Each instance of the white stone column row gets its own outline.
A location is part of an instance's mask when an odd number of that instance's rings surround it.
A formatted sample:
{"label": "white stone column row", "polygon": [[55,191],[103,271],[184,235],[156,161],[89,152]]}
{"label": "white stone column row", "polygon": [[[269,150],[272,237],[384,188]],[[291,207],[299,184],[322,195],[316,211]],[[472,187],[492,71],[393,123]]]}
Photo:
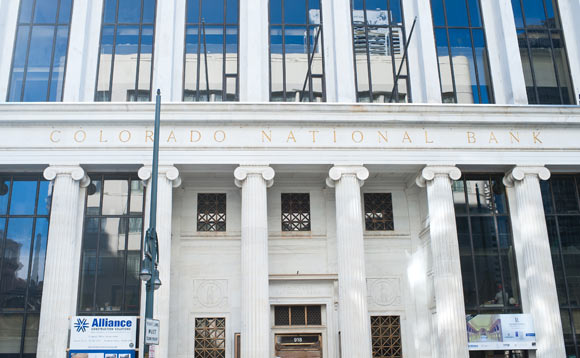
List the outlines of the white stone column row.
{"label": "white stone column row", "polygon": [[21,1],[15,0],[0,0],[0,28],[0,55],[0,102],[6,102],[10,77],[10,69],[12,61],[15,37],[18,17],[19,3]]}

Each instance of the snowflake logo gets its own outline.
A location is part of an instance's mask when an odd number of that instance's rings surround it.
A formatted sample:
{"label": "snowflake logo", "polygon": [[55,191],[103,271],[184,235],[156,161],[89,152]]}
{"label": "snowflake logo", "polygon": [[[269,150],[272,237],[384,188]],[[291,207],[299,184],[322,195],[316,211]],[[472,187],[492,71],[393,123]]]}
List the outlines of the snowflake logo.
{"label": "snowflake logo", "polygon": [[79,332],[86,332],[86,330],[88,327],[89,326],[86,319],[77,318],[77,320],[74,324],[74,328],[76,328],[76,331]]}

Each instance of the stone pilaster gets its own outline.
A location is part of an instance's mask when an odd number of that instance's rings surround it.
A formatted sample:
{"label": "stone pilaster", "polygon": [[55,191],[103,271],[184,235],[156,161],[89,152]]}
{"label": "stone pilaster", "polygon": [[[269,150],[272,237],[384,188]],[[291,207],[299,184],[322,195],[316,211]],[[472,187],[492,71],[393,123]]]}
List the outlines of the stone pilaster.
{"label": "stone pilaster", "polygon": [[240,0],[239,5],[239,17],[240,21],[239,26],[239,66],[242,70],[239,76],[239,92],[241,102],[269,102],[269,55],[268,51],[269,47],[269,9],[268,0]]}
{"label": "stone pilaster", "polygon": [[521,257],[523,262],[517,261],[518,272],[523,272],[526,282],[529,307],[523,307],[524,311],[532,315],[536,332],[537,345],[536,358],[561,358],[566,357],[560,313],[552,261],[539,180],[547,180],[550,176],[549,170],[544,167],[517,166],[505,175],[503,182],[506,186],[514,188],[516,203],[509,203],[517,206],[517,221],[512,224],[517,225],[520,235],[519,245],[514,248],[522,253]]}
{"label": "stone pilaster", "polygon": [[90,182],[83,169],[78,166],[50,166],[44,170],[44,177],[48,180],[54,181],[50,222],[50,227],[47,245],[43,292],[41,304],[42,308],[40,318],[37,357],[43,358],[65,357],[68,345],[69,317],[76,314],[76,303],[78,284],[75,279],[75,274],[79,269],[80,265],[74,258],[78,257],[77,252],[80,248],[82,241],[78,234],[79,225],[82,225],[82,218],[78,217],[81,187],[86,187]]}
{"label": "stone pilaster", "polygon": [[336,228],[338,268],[339,303],[339,321],[341,336],[341,349],[343,357],[356,358],[368,358],[372,357],[371,346],[370,321],[368,310],[363,229],[363,221],[360,188],[369,175],[368,170],[361,166],[335,166],[330,169],[327,185],[335,188],[336,204]]}
{"label": "stone pilaster", "polygon": [[267,166],[240,166],[234,171],[235,184],[242,189],[241,236],[241,324],[241,357],[270,358],[270,345],[269,292],[267,202],[267,188],[273,184],[274,170]]}
{"label": "stone pilaster", "polygon": [[[158,237],[159,249],[159,278],[162,284],[160,288],[155,291],[154,300],[154,309],[153,316],[160,321],[160,331],[159,344],[155,349],[156,358],[169,358],[169,337],[170,289],[171,251],[171,245],[172,231],[171,227],[172,217],[172,189],[179,186],[181,182],[178,169],[172,166],[164,166],[160,165],[158,172],[157,217],[156,225]],[[149,185],[152,172],[151,166],[145,166],[140,168],[138,172],[139,178],[147,184],[146,199],[145,224],[144,226],[145,230],[149,227],[149,218],[151,198],[151,186]],[[145,309],[145,304],[142,304],[141,311],[141,316],[144,317]],[[142,287],[142,296],[145,296],[144,284]]]}
{"label": "stone pilaster", "polygon": [[415,182],[421,187],[427,187],[431,245],[433,264],[434,282],[437,316],[438,357],[468,357],[465,307],[463,291],[457,231],[451,185],[451,180],[457,180],[462,176],[459,169],[453,166],[427,166],[421,172]]}

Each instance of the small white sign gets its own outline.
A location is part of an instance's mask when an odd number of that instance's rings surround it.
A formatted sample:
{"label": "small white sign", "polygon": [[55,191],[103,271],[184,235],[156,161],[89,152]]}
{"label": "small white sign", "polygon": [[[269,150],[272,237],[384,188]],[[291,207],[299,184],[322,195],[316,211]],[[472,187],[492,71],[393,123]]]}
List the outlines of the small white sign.
{"label": "small white sign", "polygon": [[136,345],[136,317],[130,316],[75,316],[71,319],[70,336],[70,350],[134,350]]}
{"label": "small white sign", "polygon": [[145,344],[152,345],[158,345],[159,343],[159,320],[151,319],[146,319],[145,332]]}

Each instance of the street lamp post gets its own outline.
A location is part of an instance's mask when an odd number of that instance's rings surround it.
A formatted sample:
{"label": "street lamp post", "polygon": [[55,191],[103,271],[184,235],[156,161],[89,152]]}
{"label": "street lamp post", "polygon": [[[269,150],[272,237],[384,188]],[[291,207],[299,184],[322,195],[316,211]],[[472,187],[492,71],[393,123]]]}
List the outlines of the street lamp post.
{"label": "street lamp post", "polygon": [[[154,290],[158,289],[161,284],[158,271],[159,249],[156,227],[157,199],[158,171],[159,143],[160,121],[160,114],[161,96],[160,91],[158,88],[156,98],[154,136],[153,161],[152,166],[150,196],[150,210],[149,227],[146,232],[144,246],[144,257],[141,265],[140,278],[146,282],[146,299],[145,320],[153,318],[154,296]],[[144,348],[145,357],[149,357],[149,344],[145,343]],[[146,324],[142,324],[144,333],[146,328]]]}

